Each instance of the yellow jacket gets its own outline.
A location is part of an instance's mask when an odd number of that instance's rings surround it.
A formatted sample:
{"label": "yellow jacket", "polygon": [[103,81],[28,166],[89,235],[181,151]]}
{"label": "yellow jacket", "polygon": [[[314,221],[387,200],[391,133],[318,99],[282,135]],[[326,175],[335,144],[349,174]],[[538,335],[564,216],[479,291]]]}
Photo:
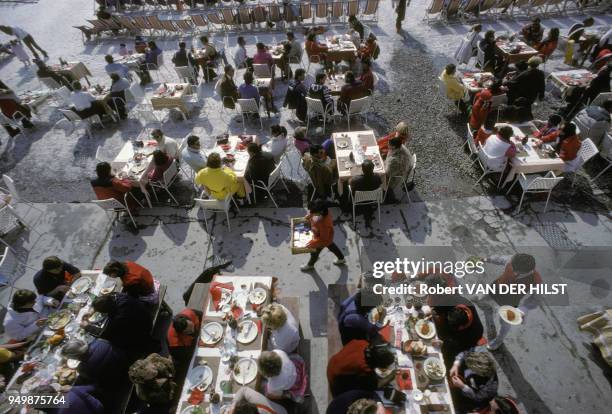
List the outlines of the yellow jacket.
{"label": "yellow jacket", "polygon": [[243,183],[239,182],[234,172],[230,169],[226,167],[218,168],[214,168],[206,167],[198,172],[195,178],[195,183],[205,187],[211,196],[218,200],[224,200],[228,194],[232,194],[236,193],[240,198],[245,197],[245,191]]}
{"label": "yellow jacket", "polygon": [[448,98],[457,101],[463,98],[465,92],[465,88],[458,78],[453,75],[448,75],[445,69],[440,76],[439,79],[443,81],[445,85]]}

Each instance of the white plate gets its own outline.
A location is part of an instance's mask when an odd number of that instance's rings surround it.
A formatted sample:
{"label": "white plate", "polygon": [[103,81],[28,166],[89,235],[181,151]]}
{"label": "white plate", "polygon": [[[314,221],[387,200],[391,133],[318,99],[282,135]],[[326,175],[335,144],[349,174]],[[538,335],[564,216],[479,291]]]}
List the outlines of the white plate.
{"label": "white plate", "polygon": [[267,298],[267,291],[261,287],[257,287],[249,292],[248,298],[250,303],[257,305],[264,303]]}
{"label": "white plate", "polygon": [[386,326],[390,321],[389,314],[385,311],[385,315],[382,321],[378,320],[379,321],[374,321],[373,316],[374,318],[374,314],[375,310],[377,312],[376,308],[373,308],[368,314],[368,321],[373,324],[378,325],[376,326],[382,327]]}
{"label": "white plate", "polygon": [[88,319],[89,322],[95,324],[103,320],[104,319],[104,315],[98,312],[94,312]]}
{"label": "white plate", "polygon": [[223,337],[223,326],[218,322],[210,322],[202,327],[201,333],[201,337],[202,341],[207,345],[211,345],[215,344],[220,341]]}
{"label": "white plate", "polygon": [[386,378],[393,373],[396,367],[395,363],[386,368],[380,369],[382,368],[375,368],[375,372],[378,377],[381,378]]}
{"label": "white plate", "polygon": [[[431,321],[422,319],[416,322],[415,329],[418,336],[424,339],[432,339],[435,335],[436,333],[434,324]],[[422,328],[426,323],[429,327],[429,331],[426,335],[422,333]]]}
{"label": "white plate", "polygon": [[[256,378],[258,372],[257,363],[255,359],[246,358],[242,358],[237,362],[233,371],[232,372],[232,377],[238,384],[243,385],[249,384],[251,382]],[[236,368],[240,369],[237,375],[236,373]]]}
{"label": "white plate", "polygon": [[[508,305],[504,305],[498,309],[498,313],[503,321],[509,324],[514,325],[518,325],[522,324],[523,319],[523,315],[521,311],[517,308]],[[508,320],[508,312],[513,312],[516,317],[512,320]]]}
{"label": "white plate", "polygon": [[349,143],[346,141],[342,141],[337,144],[337,145],[339,149],[344,149],[349,147]]}
{"label": "white plate", "polygon": [[244,344],[248,344],[254,341],[257,337],[258,333],[258,329],[256,324],[251,320],[243,320],[238,324],[237,331],[236,339],[239,343]]}
{"label": "white plate", "polygon": [[208,413],[207,409],[203,408],[199,406],[192,405],[187,407],[181,411],[181,414],[186,414],[199,413],[204,414]]}
{"label": "white plate", "polygon": [[211,368],[207,365],[199,365],[191,369],[187,377],[187,383],[188,389],[198,386],[200,390],[204,391],[211,385],[213,378],[213,372]]}
{"label": "white plate", "polygon": [[73,282],[71,286],[71,291],[76,294],[81,294],[87,292],[90,288],[92,284],[92,280],[86,277],[80,277],[80,278]]}
{"label": "white plate", "polygon": [[110,278],[108,278],[102,285],[100,292],[103,295],[107,294],[112,292],[117,284],[117,280]]}
{"label": "white plate", "polygon": [[[423,365],[423,369],[425,373],[430,379],[438,381],[444,379],[446,373],[446,369],[444,365],[441,360],[437,357],[429,357],[424,361]],[[439,373],[432,372],[432,367],[434,367],[437,365],[439,368]]]}

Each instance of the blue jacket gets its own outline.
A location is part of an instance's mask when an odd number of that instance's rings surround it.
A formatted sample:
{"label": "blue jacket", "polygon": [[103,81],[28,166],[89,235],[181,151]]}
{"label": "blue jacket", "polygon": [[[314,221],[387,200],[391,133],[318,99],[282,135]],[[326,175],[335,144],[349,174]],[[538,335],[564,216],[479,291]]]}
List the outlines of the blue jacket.
{"label": "blue jacket", "polygon": [[372,337],[375,336],[379,329],[376,325],[369,322],[367,315],[360,314],[357,306],[358,292],[348,298],[341,304],[338,319],[340,335],[341,335],[342,344],[345,345],[353,339],[359,339],[368,340]]}
{"label": "blue jacket", "polygon": [[91,342],[88,348],[86,357],[79,366],[79,372],[85,381],[97,384],[103,389],[112,389],[118,387],[119,384],[128,380],[127,372],[129,367],[128,361],[125,352],[104,339],[99,338]]}

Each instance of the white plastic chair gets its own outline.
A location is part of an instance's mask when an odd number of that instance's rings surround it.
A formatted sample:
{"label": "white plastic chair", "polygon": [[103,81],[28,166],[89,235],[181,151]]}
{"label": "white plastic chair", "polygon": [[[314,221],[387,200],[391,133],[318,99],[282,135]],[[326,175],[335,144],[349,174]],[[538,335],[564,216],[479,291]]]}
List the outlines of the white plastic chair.
{"label": "white plastic chair", "polygon": [[2,178],[4,183],[12,199],[11,204],[23,203],[41,212],[43,211],[34,205],[35,204],[20,196],[13,179],[7,175],[3,173]]}
{"label": "white plastic chair", "polygon": [[354,228],[356,225],[356,217],[355,213],[357,205],[367,205],[376,204],[378,212],[378,222],[380,223],[381,220],[380,205],[383,199],[383,188],[381,187],[375,190],[369,191],[356,191],[354,192],[349,184],[349,194],[351,198],[352,202],[353,214],[353,222]]}
{"label": "white plastic chair", "polygon": [[237,104],[240,109],[243,121],[243,126],[246,131],[246,119],[245,115],[253,114],[257,114],[260,124],[260,129],[263,129],[263,125],[262,118],[260,115],[260,108],[255,98],[249,99],[238,99]]}
{"label": "white plastic chair", "polygon": [[25,136],[26,135],[26,131],[25,129],[20,122],[15,119],[12,119],[6,116],[2,113],[0,111],[0,125],[5,125],[7,124],[11,127],[19,130],[19,133]]}
{"label": "white plastic chair", "polygon": [[176,204],[178,207],[179,203],[170,191],[169,188],[174,182],[177,179],[179,172],[178,164],[176,160],[171,163],[171,165],[164,171],[162,180],[158,181],[152,181],[149,183],[153,189],[153,193],[157,202],[159,200],[155,191],[156,188],[162,189],[166,191],[167,193]]}
{"label": "white plastic chair", "polygon": [[307,107],[307,131],[309,128],[309,124],[311,116],[316,116],[320,115],[323,116],[323,129],[325,132],[327,118],[333,111],[333,102],[328,103],[324,108],[322,101],[314,98],[306,97]]}
{"label": "white plastic chair", "polygon": [[69,89],[65,86],[63,86],[53,91],[53,95],[58,104],[62,106],[67,107],[71,106],[71,93]]}
{"label": "white plastic chair", "polygon": [[107,212],[113,212],[116,214],[113,222],[118,219],[121,212],[127,212],[128,215],[135,229],[139,228],[138,227],[132,214],[132,213],[128,207],[128,196],[130,196],[143,208],[142,204],[129,192],[124,194],[124,204],[113,198],[102,200],[92,200],[92,204],[93,203],[101,208]]}
{"label": "white plastic chair", "polygon": [[209,199],[196,198],[194,201],[200,208],[204,210],[204,219],[207,231],[209,231],[207,218],[206,217],[206,211],[221,212],[225,212],[226,217],[227,221],[228,230],[231,231],[231,227],[229,215],[230,206],[232,201],[239,212],[239,209],[234,199],[232,194],[228,194],[224,200],[217,200],[213,198]]}
{"label": "white plastic chair", "polygon": [[[409,194],[408,185],[413,184],[416,171],[417,161],[416,154],[412,154],[412,162],[413,168],[409,171],[405,177],[399,176],[392,176],[388,178],[387,185],[387,193],[391,187],[391,183],[395,180],[396,182],[401,180],[403,191],[404,189],[405,194],[408,198],[409,202],[413,202],[412,201]],[[399,200],[400,201],[403,199],[404,195],[403,193],[402,196]],[[384,197],[386,199],[386,192]]]}
{"label": "white plastic chair", "polygon": [[[485,151],[483,146],[480,143],[477,154],[478,156],[477,160],[483,171],[483,175],[478,179],[474,185],[475,186],[487,175],[494,173],[500,173],[499,181],[497,187],[499,188],[501,184],[502,180],[508,161],[507,157],[503,155],[504,160],[502,164],[495,165],[499,158],[492,157]],[[493,163],[493,166],[490,165]]]}
{"label": "white plastic chair", "polygon": [[582,141],[581,146],[576,157],[580,160],[570,168],[566,169],[566,173],[567,172],[573,173],[572,182],[572,188],[575,184],[577,171],[584,166],[584,164],[596,155],[599,151],[596,145],[592,141],[592,140],[588,138]]}
{"label": "white plastic chair", "polygon": [[254,201],[257,202],[256,195],[256,188],[259,188],[265,190],[270,198],[273,202],[276,208],[278,208],[278,205],[273,197],[271,193],[271,189],[274,188],[279,181],[282,183],[287,193],[290,193],[283,179],[281,167],[281,163],[279,163],[269,176],[267,184],[260,180],[256,182],[252,182]]}
{"label": "white plastic chair", "polygon": [[599,153],[602,158],[609,163],[608,164],[608,165],[593,178],[591,179],[592,183],[594,181],[607,171],[611,166],[612,168],[612,136],[608,133],[604,136],[604,141],[608,141],[608,145],[603,145],[603,148],[609,148],[607,155],[602,152]]}
{"label": "white plastic chair", "polygon": [[61,86],[57,81],[52,78],[44,77],[40,77],[42,78],[39,78],[40,83],[45,86],[51,90],[56,90],[60,88]]}
{"label": "white plastic chair", "polygon": [[365,117],[368,110],[370,106],[371,99],[370,95],[365,97],[351,100],[349,104],[348,109],[346,112],[347,120],[347,127],[350,132],[350,120],[352,116],[360,116]]}
{"label": "white plastic chair", "polygon": [[62,113],[67,120],[71,123],[75,130],[78,126],[80,124],[84,125],[89,138],[92,138],[91,124],[88,119],[97,118],[97,121],[102,125],[101,121],[98,115],[96,115],[85,120],[79,117],[76,113],[71,110],[67,109],[58,109],[60,113]]}
{"label": "white plastic chair", "polygon": [[470,152],[470,158],[473,156],[478,154],[478,149],[475,142],[474,138],[474,134],[469,123],[467,123],[467,137],[466,142],[463,146],[467,146]]}
{"label": "white plastic chair", "polygon": [[196,75],[192,67],[188,66],[178,66],[180,67],[175,67],[175,70],[178,77],[181,81],[189,83],[195,82],[196,78]]}
{"label": "white plastic chair", "polygon": [[530,193],[548,193],[544,210],[546,212],[549,201],[553,188],[563,180],[563,177],[557,177],[551,170],[543,177],[535,174],[527,175],[520,173],[510,187],[506,194],[507,196],[518,181],[522,189],[522,195],[518,206],[516,212],[519,212],[523,202],[525,194]]}
{"label": "white plastic chair", "polygon": [[600,106],[607,101],[612,99],[612,92],[604,92],[596,96],[589,104],[589,106]]}
{"label": "white plastic chair", "polygon": [[267,64],[253,64],[253,74],[255,79],[262,79],[272,78],[272,76],[269,65]]}

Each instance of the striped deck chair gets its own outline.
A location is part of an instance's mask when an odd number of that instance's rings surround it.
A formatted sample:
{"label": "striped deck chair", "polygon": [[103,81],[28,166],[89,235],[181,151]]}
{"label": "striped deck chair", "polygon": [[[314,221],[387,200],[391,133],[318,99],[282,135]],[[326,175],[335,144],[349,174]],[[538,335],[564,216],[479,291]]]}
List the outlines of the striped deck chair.
{"label": "striped deck chair", "polygon": [[[379,0],[367,0],[365,8],[362,13],[362,20],[366,20],[377,21],[378,19],[378,12]],[[364,17],[366,16],[370,16],[368,18]]]}
{"label": "striped deck chair", "polygon": [[462,18],[465,14],[469,13],[472,13],[478,10],[481,0],[469,0],[467,4],[461,8],[461,12]]}
{"label": "striped deck chair", "polygon": [[179,31],[186,32],[190,32],[194,30],[194,26],[191,26],[190,21],[186,19],[182,19],[180,20],[174,21],[175,24],[179,30]]}
{"label": "striped deck chair", "polygon": [[198,28],[204,27],[208,27],[208,23],[203,15],[197,14],[195,14],[190,16],[193,24]]}
{"label": "striped deck chair", "polygon": [[530,0],[516,0],[512,7],[512,11],[511,13],[514,18],[517,9],[519,14],[521,13],[525,15],[529,15],[530,11],[530,7],[529,6]]}
{"label": "striped deck chair", "polygon": [[177,32],[178,30],[175,24],[177,22],[168,20],[163,20],[162,19],[161,24],[163,28],[166,32]]}
{"label": "striped deck chair", "polygon": [[225,26],[223,21],[220,16],[217,12],[211,12],[206,15],[207,18],[209,23],[213,25],[212,27],[218,28],[220,27],[224,29],[225,29]]}
{"label": "striped deck chair", "polygon": [[344,16],[344,3],[340,2],[341,1],[337,1],[332,3],[332,9],[331,14],[332,18],[339,20],[346,16]]}
{"label": "striped deck chair", "polygon": [[359,12],[359,1],[357,0],[352,0],[348,2],[347,7],[347,15],[350,16],[357,16]]}
{"label": "striped deck chair", "polygon": [[270,4],[268,7],[268,15],[269,21],[274,22],[278,22],[283,20],[283,17],[281,13],[280,6],[277,4]]}
{"label": "striped deck chair", "polygon": [[91,32],[96,35],[101,33],[105,31],[109,31],[112,30],[111,26],[106,22],[102,20],[89,20],[85,20],[90,23],[93,27],[91,28]]}
{"label": "striped deck chair", "polygon": [[327,2],[319,2],[316,4],[315,11],[315,17],[321,19],[328,19],[329,11],[329,7]]}
{"label": "striped deck chair", "polygon": [[428,8],[425,9],[425,14],[423,20],[426,20],[429,24],[432,19],[432,15],[433,17],[434,15],[438,17],[442,14],[444,6],[444,0],[432,0],[431,3]]}
{"label": "striped deck chair", "polygon": [[161,22],[157,16],[158,15],[148,15],[150,16],[146,16],[146,19],[153,30],[158,31],[164,31],[165,29]]}
{"label": "striped deck chair", "polygon": [[565,12],[566,2],[565,0],[548,0],[545,11],[546,15],[551,13],[551,8],[556,10],[559,13],[563,13]]}
{"label": "striped deck chair", "polygon": [[145,0],[144,2],[145,4],[150,6],[150,8],[156,9],[158,6],[157,0]]}
{"label": "striped deck chair", "polygon": [[314,18],[312,14],[312,12],[311,3],[300,3],[300,10],[302,21],[304,22],[309,19],[312,19],[314,24]]}
{"label": "striped deck chair", "polygon": [[238,12],[239,19],[241,24],[245,25],[254,23],[253,22],[251,14],[251,10],[250,7],[246,6],[242,6],[244,7],[239,7]]}
{"label": "striped deck chair", "polygon": [[293,22],[298,20],[299,16],[295,14],[294,9],[295,8],[288,6],[284,7],[284,21],[288,23]]}
{"label": "striped deck chair", "polygon": [[119,16],[115,17],[117,18],[122,27],[123,27],[131,32],[136,32],[140,31],[140,29],[129,17],[125,16]]}
{"label": "striped deck chair", "polygon": [[480,6],[480,10],[479,8],[480,13],[487,11],[491,12],[492,8],[493,10],[495,6],[498,1],[499,0],[484,0]]}
{"label": "striped deck chair", "polygon": [[152,27],[151,26],[145,17],[146,16],[134,16],[132,19],[133,23],[141,30],[143,31],[147,30],[152,31]]}
{"label": "striped deck chair", "polygon": [[549,0],[531,0],[529,7],[528,14],[531,15],[532,13],[543,14],[544,14],[546,7],[547,4]]}
{"label": "striped deck chair", "polygon": [[514,0],[499,0],[497,4],[491,10],[495,9],[497,17],[501,17],[503,15],[502,10],[506,10],[512,6]]}

